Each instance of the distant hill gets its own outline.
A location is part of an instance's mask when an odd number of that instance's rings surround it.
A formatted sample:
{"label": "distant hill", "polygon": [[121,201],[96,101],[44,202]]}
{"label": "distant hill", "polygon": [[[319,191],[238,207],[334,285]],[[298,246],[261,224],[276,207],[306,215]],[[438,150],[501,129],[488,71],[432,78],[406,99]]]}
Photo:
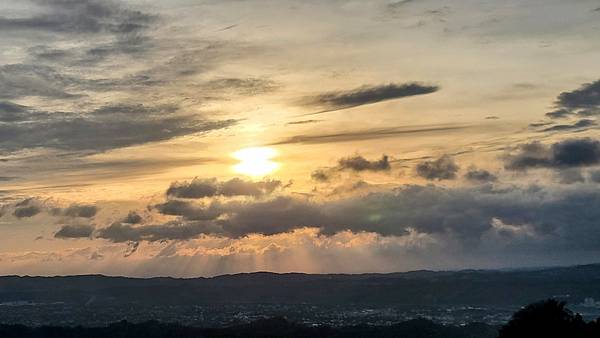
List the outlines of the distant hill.
{"label": "distant hill", "polygon": [[600,264],[580,266],[509,271],[485,270],[446,271],[442,272],[427,271],[381,274],[303,274],[297,273],[279,274],[262,272],[219,276],[211,278],[178,279],[174,278],[150,278],[146,279],[92,275],[57,277],[30,277],[8,276],[0,277],[0,303],[17,302],[45,303],[61,302],[83,306],[93,298],[94,304],[109,304],[113,306],[128,304],[172,305],[257,303],[266,304],[351,304],[400,305],[410,307],[429,306],[465,305],[476,306],[480,305],[511,306],[524,304],[551,297],[566,299],[570,304],[582,302],[586,298],[600,299]]}

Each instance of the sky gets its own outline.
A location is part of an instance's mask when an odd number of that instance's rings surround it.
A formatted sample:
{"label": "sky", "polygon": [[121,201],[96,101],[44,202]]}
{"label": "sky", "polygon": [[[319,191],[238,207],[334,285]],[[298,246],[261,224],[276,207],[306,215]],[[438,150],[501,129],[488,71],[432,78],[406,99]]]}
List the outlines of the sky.
{"label": "sky", "polygon": [[256,271],[323,273],[391,272],[421,269],[512,268],[593,263],[600,255],[600,2],[596,0],[478,0],[325,0],[127,0],[0,0],[0,274],[38,275],[104,274],[108,275],[193,277]]}

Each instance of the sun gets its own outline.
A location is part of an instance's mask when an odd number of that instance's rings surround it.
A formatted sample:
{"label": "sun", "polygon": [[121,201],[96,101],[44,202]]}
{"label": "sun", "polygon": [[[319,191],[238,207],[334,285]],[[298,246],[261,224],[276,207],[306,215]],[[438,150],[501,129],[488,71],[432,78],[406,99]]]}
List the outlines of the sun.
{"label": "sun", "polygon": [[273,172],[280,168],[280,164],[271,160],[279,154],[275,149],[266,147],[252,147],[250,148],[245,148],[237,151],[232,154],[234,158],[240,161],[239,163],[233,166],[233,170],[238,173],[254,177],[264,176]]}

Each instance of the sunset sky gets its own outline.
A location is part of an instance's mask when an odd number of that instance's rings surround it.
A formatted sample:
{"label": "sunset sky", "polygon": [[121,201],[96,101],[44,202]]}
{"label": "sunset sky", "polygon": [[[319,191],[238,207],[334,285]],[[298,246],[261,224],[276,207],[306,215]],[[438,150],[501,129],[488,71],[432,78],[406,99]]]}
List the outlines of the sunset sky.
{"label": "sunset sky", "polygon": [[46,0],[0,1],[0,274],[54,275],[100,273],[109,275],[190,277],[254,271],[329,273],[389,272],[422,269],[506,268],[598,262],[600,247],[600,0],[469,1],[413,0],[178,0],[164,1]]}

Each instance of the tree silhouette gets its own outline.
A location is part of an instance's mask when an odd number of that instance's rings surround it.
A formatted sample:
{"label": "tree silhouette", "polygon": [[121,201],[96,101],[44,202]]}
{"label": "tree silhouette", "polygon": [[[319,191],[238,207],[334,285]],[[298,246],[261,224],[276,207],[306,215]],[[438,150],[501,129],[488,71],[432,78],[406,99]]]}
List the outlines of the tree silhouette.
{"label": "tree silhouette", "polygon": [[562,337],[569,338],[590,337],[587,325],[579,314],[575,314],[564,306],[567,303],[553,299],[543,301],[531,304],[520,310],[514,314],[509,322],[501,328],[499,338],[513,338]]}

